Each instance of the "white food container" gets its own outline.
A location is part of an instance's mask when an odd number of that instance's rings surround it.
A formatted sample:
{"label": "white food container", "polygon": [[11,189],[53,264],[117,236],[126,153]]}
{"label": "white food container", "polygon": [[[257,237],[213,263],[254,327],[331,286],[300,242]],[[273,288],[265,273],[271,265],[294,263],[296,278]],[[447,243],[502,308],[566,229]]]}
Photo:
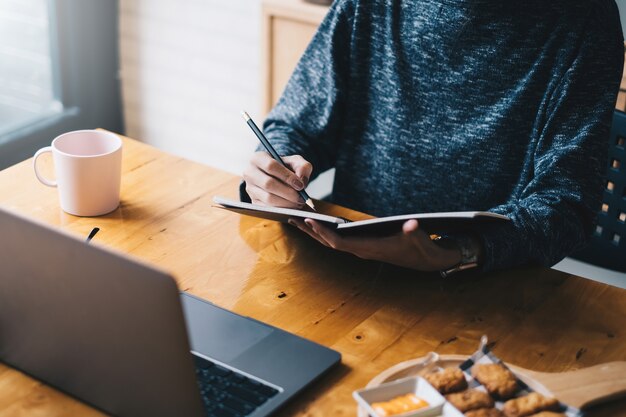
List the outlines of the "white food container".
{"label": "white food container", "polygon": [[[417,376],[413,377],[409,377],[382,384],[378,386],[364,389],[353,392],[353,396],[362,408],[368,412],[371,417],[383,417],[374,411],[371,404],[378,402],[385,402],[397,397],[411,393],[424,400],[430,405],[430,406],[416,410],[394,415],[393,417],[421,417],[438,416],[442,415],[445,400],[443,396],[421,377]],[[456,417],[463,414],[445,414]]]}

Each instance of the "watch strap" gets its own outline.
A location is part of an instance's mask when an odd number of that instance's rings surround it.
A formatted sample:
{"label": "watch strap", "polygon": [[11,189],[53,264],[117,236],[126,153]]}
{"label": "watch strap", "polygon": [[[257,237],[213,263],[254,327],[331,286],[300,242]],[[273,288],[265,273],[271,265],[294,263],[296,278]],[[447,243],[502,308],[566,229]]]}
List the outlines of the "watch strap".
{"label": "watch strap", "polygon": [[445,278],[458,272],[478,267],[478,251],[476,247],[475,240],[471,237],[467,235],[456,235],[452,236],[442,236],[442,239],[448,240],[454,242],[456,247],[460,250],[461,256],[461,261],[456,265],[448,269],[442,270],[440,271],[440,275]]}

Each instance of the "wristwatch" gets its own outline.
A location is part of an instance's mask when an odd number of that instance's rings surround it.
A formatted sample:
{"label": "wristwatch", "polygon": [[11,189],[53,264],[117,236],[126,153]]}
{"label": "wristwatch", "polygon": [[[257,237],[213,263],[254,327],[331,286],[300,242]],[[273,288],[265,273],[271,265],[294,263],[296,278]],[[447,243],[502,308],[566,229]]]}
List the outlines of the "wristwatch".
{"label": "wristwatch", "polygon": [[448,269],[442,270],[440,272],[441,277],[445,278],[458,272],[478,267],[479,256],[478,249],[476,245],[476,240],[466,235],[447,235],[439,237],[444,240],[449,241],[461,251],[461,261],[456,265]]}

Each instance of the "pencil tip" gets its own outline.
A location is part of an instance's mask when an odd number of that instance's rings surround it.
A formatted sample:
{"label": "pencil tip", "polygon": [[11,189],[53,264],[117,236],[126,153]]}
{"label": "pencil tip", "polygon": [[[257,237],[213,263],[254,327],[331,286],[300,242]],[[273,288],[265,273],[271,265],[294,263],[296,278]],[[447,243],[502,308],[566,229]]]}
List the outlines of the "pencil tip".
{"label": "pencil tip", "polygon": [[312,209],[315,211],[316,211],[314,204],[312,200],[312,199],[308,198],[310,199],[307,199],[305,203]]}
{"label": "pencil tip", "polygon": [[251,119],[250,118],[250,117],[247,112],[242,110],[241,113],[242,116],[246,122]]}

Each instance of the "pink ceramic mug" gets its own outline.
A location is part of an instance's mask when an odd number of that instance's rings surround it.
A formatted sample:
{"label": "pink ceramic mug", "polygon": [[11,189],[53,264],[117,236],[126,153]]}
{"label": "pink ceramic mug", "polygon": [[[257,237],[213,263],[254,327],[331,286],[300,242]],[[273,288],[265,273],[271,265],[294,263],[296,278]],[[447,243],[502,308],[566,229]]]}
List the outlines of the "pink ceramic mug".
{"label": "pink ceramic mug", "polygon": [[[106,214],[114,210],[119,206],[122,154],[122,140],[116,135],[109,132],[93,130],[81,130],[63,134],[54,139],[51,146],[45,147],[37,151],[34,156],[33,163],[35,173],[40,182],[48,186],[58,188],[61,208],[67,213],[79,216],[96,216]],[[52,152],[56,180],[51,180],[43,177],[38,170],[37,163],[38,157],[47,152]]]}

